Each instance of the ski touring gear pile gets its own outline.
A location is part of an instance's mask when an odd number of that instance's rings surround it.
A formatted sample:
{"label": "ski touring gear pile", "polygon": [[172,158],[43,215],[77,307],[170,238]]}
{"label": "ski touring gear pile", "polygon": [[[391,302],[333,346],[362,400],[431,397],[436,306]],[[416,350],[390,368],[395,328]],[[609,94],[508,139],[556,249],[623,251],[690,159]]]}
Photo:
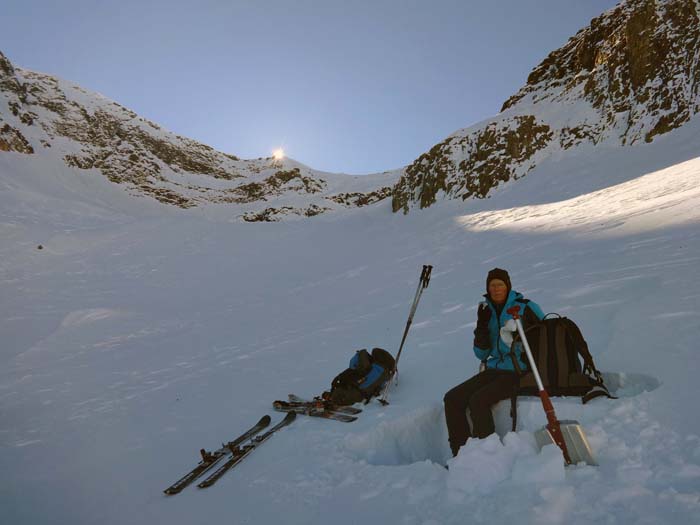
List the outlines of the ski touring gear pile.
{"label": "ski touring gear pile", "polygon": [[330,391],[323,393],[322,397],[331,404],[337,406],[351,405],[360,402],[368,402],[373,397],[380,393],[395,367],[395,361],[389,352],[380,348],[374,348],[370,354],[366,349],[358,350],[350,361],[349,368],[340,373],[333,379]]}

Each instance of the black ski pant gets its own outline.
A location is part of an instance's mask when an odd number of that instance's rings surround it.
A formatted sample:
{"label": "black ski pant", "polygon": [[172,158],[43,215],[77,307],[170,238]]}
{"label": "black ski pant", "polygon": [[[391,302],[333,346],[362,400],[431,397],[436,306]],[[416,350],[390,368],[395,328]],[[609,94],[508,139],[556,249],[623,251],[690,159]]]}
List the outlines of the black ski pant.
{"label": "black ski pant", "polygon": [[[447,392],[444,397],[445,412],[450,446],[454,457],[458,454],[460,447],[464,445],[469,437],[483,438],[493,433],[495,429],[491,409],[493,405],[502,400],[511,398],[517,386],[518,378],[516,373],[508,371],[487,369]],[[466,413],[469,408],[473,428],[470,429]]]}

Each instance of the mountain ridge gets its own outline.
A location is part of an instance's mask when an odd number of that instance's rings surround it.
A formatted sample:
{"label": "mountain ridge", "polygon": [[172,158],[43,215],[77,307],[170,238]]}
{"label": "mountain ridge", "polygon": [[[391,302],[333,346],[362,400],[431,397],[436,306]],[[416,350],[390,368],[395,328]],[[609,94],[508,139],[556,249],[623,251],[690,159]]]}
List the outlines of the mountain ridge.
{"label": "mountain ridge", "polygon": [[441,193],[446,198],[485,198],[499,184],[523,177],[547,157],[586,144],[596,146],[607,142],[615,146],[628,146],[641,142],[648,142],[685,124],[700,111],[700,4],[695,0],[627,0],[595,18],[563,46],[549,54],[529,75],[526,85],[504,103],[500,114],[468,128],[456,132],[409,165],[395,188],[392,209],[406,213],[413,207],[425,208],[435,203]]}
{"label": "mountain ridge", "polygon": [[131,194],[148,196],[162,203],[186,209],[208,205],[236,205],[244,221],[275,221],[284,216],[311,216],[328,211],[365,206],[389,198],[393,176],[390,171],[370,178],[323,173],[290,159],[261,158],[246,160],[168,131],[115,102],[58,78],[16,67],[0,52],[0,151],[11,151],[31,156],[41,153],[52,155],[69,167],[83,172],[95,170],[112,182],[127,187]]}
{"label": "mountain ridge", "polygon": [[504,102],[500,114],[455,132],[406,166],[379,174],[360,176],[324,173],[290,159],[263,158],[244,160],[166,130],[113,101],[64,80],[16,67],[0,52],[0,151],[12,151],[30,156],[46,152],[80,173],[100,174],[133,194],[185,209],[210,206],[231,208],[244,222],[273,221],[291,217],[307,217],[391,201],[392,212],[427,208],[442,199],[483,199],[504,184],[524,177],[548,158],[586,146],[624,147],[648,142],[682,126],[700,112],[700,3],[696,0],[626,0],[597,17],[532,70],[525,85]]}

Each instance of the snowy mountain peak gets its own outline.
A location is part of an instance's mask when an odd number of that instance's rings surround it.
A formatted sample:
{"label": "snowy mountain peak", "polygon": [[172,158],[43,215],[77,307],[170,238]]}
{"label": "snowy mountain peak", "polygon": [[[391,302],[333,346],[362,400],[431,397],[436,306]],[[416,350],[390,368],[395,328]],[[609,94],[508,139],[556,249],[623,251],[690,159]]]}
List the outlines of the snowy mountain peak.
{"label": "snowy mountain peak", "polygon": [[561,151],[606,143],[616,147],[650,141],[683,125],[700,111],[700,5],[694,0],[628,0],[595,19],[560,48],[554,51],[532,71],[525,86],[505,102],[498,116],[456,133],[434,147],[409,166],[394,190],[393,209],[407,211],[416,205],[422,208],[432,205],[441,194],[448,198],[485,198],[498,184],[524,176],[544,160]]}
{"label": "snowy mountain peak", "polygon": [[245,221],[275,221],[284,216],[310,216],[332,210],[363,206],[389,198],[396,176],[390,173],[371,177],[356,177],[322,173],[289,159],[264,158],[244,160],[166,130],[107,98],[51,76],[17,68],[0,52],[0,151],[52,157],[55,165],[65,165],[81,175],[100,176],[124,187],[131,195],[151,197],[162,203],[184,208],[215,206],[230,209]]}
{"label": "snowy mountain peak", "polygon": [[693,0],[671,0],[656,2],[648,0],[631,0],[617,6],[592,21],[590,26],[580,31],[561,48],[553,52],[531,72],[525,87],[503,104],[503,112],[529,97],[532,103],[547,101],[561,103],[580,97],[589,102],[600,114],[607,126],[621,129],[623,143],[633,143],[641,139],[650,142],[655,136],[681,126],[700,110],[700,71],[697,66],[700,59],[700,6]]}

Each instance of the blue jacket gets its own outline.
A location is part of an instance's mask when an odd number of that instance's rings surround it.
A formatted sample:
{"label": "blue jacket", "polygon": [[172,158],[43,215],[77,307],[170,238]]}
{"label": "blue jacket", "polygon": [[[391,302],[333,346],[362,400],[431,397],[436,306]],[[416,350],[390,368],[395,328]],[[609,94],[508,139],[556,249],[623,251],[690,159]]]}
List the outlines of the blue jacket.
{"label": "blue jacket", "polygon": [[[533,315],[539,320],[544,319],[544,314],[538,304],[523,298],[523,295],[511,289],[499,317],[497,311],[487,293],[484,297],[492,311],[492,315],[489,324],[489,337],[491,345],[490,349],[482,349],[474,345],[473,349],[476,356],[480,361],[486,361],[487,369],[494,369],[515,371],[510,354],[511,350],[509,346],[500,336],[500,330],[508,320],[512,319],[512,315],[508,314],[507,310],[516,305],[520,305],[520,316],[526,329],[529,321],[534,322]],[[514,352],[522,371],[530,368],[526,365],[527,358],[520,342],[515,345]]]}

